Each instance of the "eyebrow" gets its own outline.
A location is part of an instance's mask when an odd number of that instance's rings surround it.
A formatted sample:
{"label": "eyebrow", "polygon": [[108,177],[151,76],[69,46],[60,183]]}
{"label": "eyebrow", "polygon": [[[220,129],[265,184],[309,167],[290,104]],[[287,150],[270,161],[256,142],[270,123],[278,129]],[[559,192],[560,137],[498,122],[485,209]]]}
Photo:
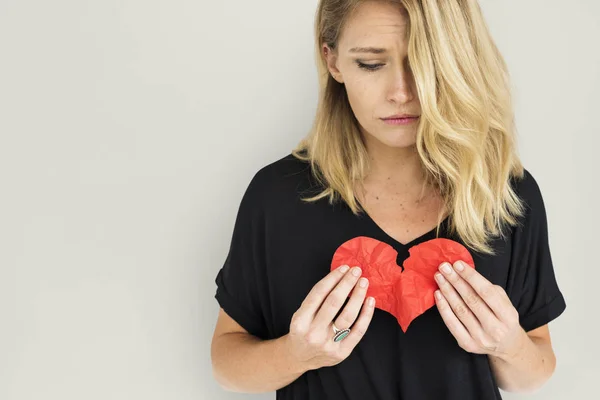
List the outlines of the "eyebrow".
{"label": "eyebrow", "polygon": [[386,52],[386,49],[382,48],[368,47],[356,47],[349,50],[350,53],[366,53],[381,54]]}

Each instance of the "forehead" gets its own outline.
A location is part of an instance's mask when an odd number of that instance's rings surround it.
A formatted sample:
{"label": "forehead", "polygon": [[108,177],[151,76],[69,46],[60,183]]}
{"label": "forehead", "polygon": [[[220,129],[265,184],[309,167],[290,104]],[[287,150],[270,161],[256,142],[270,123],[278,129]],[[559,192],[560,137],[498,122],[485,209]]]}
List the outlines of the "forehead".
{"label": "forehead", "polygon": [[381,1],[367,1],[358,6],[345,25],[340,40],[339,47],[347,49],[351,47],[363,45],[377,45],[386,46],[386,43],[391,46],[391,42],[405,41],[407,37],[408,19],[407,11],[399,4],[395,4]]}

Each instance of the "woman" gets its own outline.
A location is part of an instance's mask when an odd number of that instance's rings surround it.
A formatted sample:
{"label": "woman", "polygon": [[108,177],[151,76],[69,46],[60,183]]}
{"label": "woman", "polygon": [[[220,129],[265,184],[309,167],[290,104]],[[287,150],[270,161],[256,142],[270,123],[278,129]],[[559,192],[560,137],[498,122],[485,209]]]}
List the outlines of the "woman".
{"label": "woman", "polygon": [[[556,282],[549,248],[546,215],[541,192],[532,175],[522,166],[517,154],[507,68],[486,27],[476,0],[408,0],[388,1],[322,0],[317,8],[316,33],[321,94],[313,130],[292,153],[262,168],[252,179],[240,204],[228,257],[216,278],[216,297],[221,307],[212,343],[213,372],[218,382],[227,390],[252,393],[277,390],[277,399],[434,399],[484,400],[501,398],[499,390],[526,392],[539,388],[552,374],[556,365],[547,324],[565,311],[566,303]],[[368,281],[360,278],[361,266],[331,266],[333,254],[342,243],[362,235],[389,244],[398,254],[397,264],[400,268],[411,247],[438,237],[450,238],[469,248],[476,269],[441,263],[435,278],[439,286],[433,306],[414,319],[405,333],[394,316],[367,299]]]}

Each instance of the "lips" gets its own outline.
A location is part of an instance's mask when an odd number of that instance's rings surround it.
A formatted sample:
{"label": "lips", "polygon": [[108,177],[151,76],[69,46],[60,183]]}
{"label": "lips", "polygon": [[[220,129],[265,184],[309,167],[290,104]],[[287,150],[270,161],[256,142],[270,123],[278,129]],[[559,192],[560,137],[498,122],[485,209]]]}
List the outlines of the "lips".
{"label": "lips", "polygon": [[384,120],[401,119],[405,119],[418,118],[418,116],[416,115],[394,115],[396,116],[392,116],[384,118],[383,118]]}

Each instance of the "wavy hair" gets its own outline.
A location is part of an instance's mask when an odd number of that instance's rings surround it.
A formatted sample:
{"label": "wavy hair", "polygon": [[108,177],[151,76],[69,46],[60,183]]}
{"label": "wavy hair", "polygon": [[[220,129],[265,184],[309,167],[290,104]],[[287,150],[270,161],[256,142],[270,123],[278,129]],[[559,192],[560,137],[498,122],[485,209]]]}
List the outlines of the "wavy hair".
{"label": "wavy hair", "polygon": [[[504,236],[503,224],[516,225],[525,208],[510,184],[510,177],[524,177],[524,169],[517,153],[516,132],[507,66],[491,36],[477,0],[391,0],[408,12],[408,56],[421,104],[421,116],[416,135],[416,146],[427,181],[438,189],[448,211],[449,231],[459,236],[467,246],[484,253],[495,254],[488,241],[492,235]],[[328,197],[330,204],[341,198],[357,216],[363,210],[355,195],[354,184],[365,177],[371,165],[360,132],[358,122],[350,106],[345,87],[331,76],[321,50],[323,43],[335,50],[345,23],[360,4],[367,0],[320,0],[315,19],[315,40],[319,87],[319,98],[315,118],[310,133],[301,140],[292,153],[298,159],[310,162],[314,176],[324,189],[318,195],[301,200],[312,202]],[[439,236],[440,215],[436,232]]]}

